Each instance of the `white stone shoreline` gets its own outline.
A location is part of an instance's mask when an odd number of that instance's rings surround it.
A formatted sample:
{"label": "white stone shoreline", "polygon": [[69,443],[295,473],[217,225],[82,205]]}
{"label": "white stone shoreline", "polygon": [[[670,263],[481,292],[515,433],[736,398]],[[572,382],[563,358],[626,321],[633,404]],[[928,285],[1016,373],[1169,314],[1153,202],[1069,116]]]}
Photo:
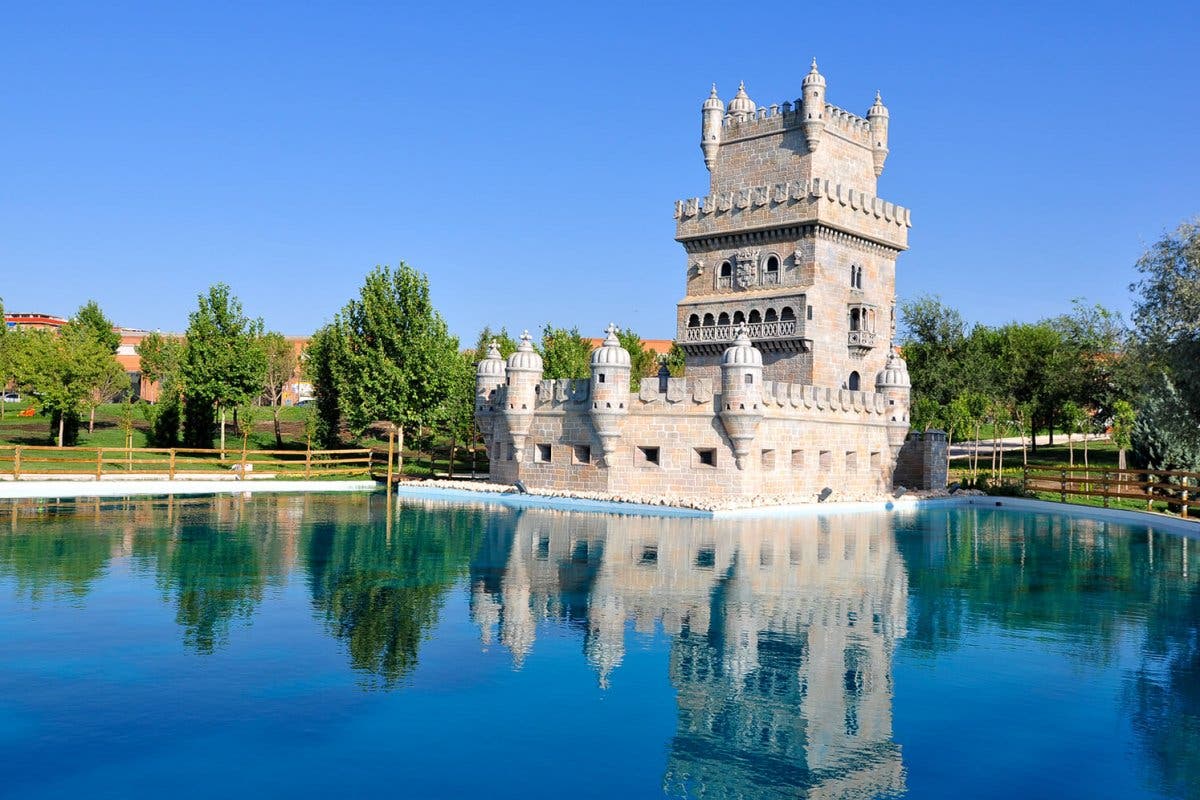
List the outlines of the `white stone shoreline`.
{"label": "white stone shoreline", "polygon": [[[562,499],[682,509],[712,513],[787,506],[818,505],[818,496],[773,495],[721,498],[686,498],[663,494],[612,493],[530,488],[526,496],[551,499]],[[414,490],[456,490],[482,493],[520,495],[512,485],[475,481],[433,480],[420,480],[398,483],[401,493]],[[859,494],[834,492],[820,505],[825,506],[852,504],[865,504],[876,505],[890,502],[951,497],[950,492],[942,491],[909,491],[899,499],[893,494]],[[955,496],[963,497],[984,494],[973,490],[960,490]]]}
{"label": "white stone shoreline", "polygon": [[247,480],[209,479],[175,480],[153,479],[117,480],[104,479],[98,481],[94,479],[0,481],[0,499],[15,499],[38,498],[43,499],[140,496],[314,492],[355,492],[376,490],[377,485],[373,480]]}

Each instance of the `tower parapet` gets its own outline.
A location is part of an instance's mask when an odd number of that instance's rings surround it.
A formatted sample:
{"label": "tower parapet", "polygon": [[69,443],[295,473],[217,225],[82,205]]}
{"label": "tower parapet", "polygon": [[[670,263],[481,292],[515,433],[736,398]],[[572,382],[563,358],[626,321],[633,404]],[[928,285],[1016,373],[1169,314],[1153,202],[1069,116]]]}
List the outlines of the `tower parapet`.
{"label": "tower parapet", "polygon": [[761,353],[753,346],[744,328],[738,331],[733,345],[724,352],[721,363],[722,393],[720,403],[719,416],[732,445],[738,469],[745,469],[747,457],[758,427],[763,418],[762,397],[763,362]]}
{"label": "tower parapet", "polygon": [[592,404],[590,415],[596,435],[601,441],[604,466],[610,466],[621,435],[621,423],[627,414],[630,395],[631,356],[619,343],[616,326],[610,323],[606,331],[607,336],[601,346],[592,352],[590,363]]}
{"label": "tower parapet", "polygon": [[532,426],[537,398],[537,389],[543,373],[543,361],[532,345],[532,338],[527,330],[522,334],[518,348],[507,360],[506,369],[507,382],[506,405],[503,411],[516,461],[521,461],[528,435]]}

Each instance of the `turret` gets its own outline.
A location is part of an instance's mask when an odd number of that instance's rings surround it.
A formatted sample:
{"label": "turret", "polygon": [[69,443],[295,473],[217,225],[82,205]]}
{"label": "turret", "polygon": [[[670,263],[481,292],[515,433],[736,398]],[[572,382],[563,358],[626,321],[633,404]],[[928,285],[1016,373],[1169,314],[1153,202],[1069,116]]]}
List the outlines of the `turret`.
{"label": "turret", "polygon": [[616,326],[610,323],[606,331],[607,335],[602,345],[591,353],[591,395],[593,402],[590,414],[594,428],[601,443],[604,466],[611,466],[610,458],[615,452],[621,436],[620,425],[629,409],[631,360],[629,353],[619,344]]}
{"label": "turret", "polygon": [[749,98],[744,86],[744,82],[741,82],[737,93],[728,106],[728,115],[742,121],[752,118],[756,110],[756,104]]}
{"label": "turret", "polygon": [[506,383],[506,365],[500,354],[498,343],[494,340],[490,343],[487,355],[477,366],[475,388],[476,393],[475,416],[477,425],[487,442],[493,431],[498,389]]}
{"label": "turret", "polygon": [[825,126],[826,82],[818,70],[816,59],[814,57],[809,74],[803,79],[802,108],[804,134],[810,151],[816,151]]}
{"label": "turret", "polygon": [[507,359],[506,374],[507,381],[506,404],[503,412],[514,450],[514,457],[519,462],[522,458],[527,437],[532,425],[536,400],[536,391],[543,373],[543,360],[533,348],[530,333],[526,330],[522,335],[518,349]]}
{"label": "turret", "polygon": [[889,347],[890,353],[884,368],[878,375],[876,381],[876,392],[885,395],[888,442],[894,454],[898,453],[904,443],[909,427],[909,413],[911,390],[911,384],[904,359],[895,351],[894,347]]}
{"label": "turret", "polygon": [[720,144],[723,117],[725,113],[725,105],[717,95],[717,89],[714,82],[709,98],[702,104],[702,138],[701,145],[706,168],[711,172],[715,165],[717,154]]}
{"label": "turret", "polygon": [[868,112],[867,116],[871,134],[874,171],[877,178],[881,175],[889,151],[888,142],[889,111],[882,103],[880,93],[877,91],[874,103]]}
{"label": "turret", "polygon": [[763,416],[762,399],[762,385],[763,365],[761,353],[753,346],[744,327],[739,327],[734,343],[724,351],[721,362],[722,393],[719,414],[722,423],[732,443],[737,467],[743,470],[758,426]]}

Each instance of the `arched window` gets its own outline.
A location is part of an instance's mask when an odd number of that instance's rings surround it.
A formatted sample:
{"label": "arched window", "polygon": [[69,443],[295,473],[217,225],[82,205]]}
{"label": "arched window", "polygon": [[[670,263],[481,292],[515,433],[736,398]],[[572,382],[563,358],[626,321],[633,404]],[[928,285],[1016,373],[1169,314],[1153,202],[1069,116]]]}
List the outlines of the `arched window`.
{"label": "arched window", "polygon": [[753,324],[760,323],[762,320],[760,312],[757,310],[750,310],[748,318],[748,323]]}
{"label": "arched window", "polygon": [[730,277],[732,274],[732,266],[730,261],[724,261],[721,265],[720,269],[720,273],[721,277]]}
{"label": "arched window", "polygon": [[790,307],[784,307],[780,314],[780,321],[792,321],[796,319],[795,311]]}
{"label": "arched window", "polygon": [[860,391],[860,374],[856,371],[852,371],[849,376],[847,383],[849,390],[854,391]]}
{"label": "arched window", "polygon": [[768,308],[765,313],[764,320],[766,322],[774,322],[778,320],[778,316],[774,308]]}
{"label": "arched window", "polygon": [[714,316],[710,313],[704,315],[703,322],[703,326],[711,326],[715,325],[715,321]]}
{"label": "arched window", "polygon": [[718,288],[732,288],[732,282],[733,267],[730,261],[726,260],[721,265],[719,269]]}
{"label": "arched window", "polygon": [[854,307],[850,312],[850,316],[849,323],[851,331],[859,331],[861,328],[861,322],[860,309]]}
{"label": "arched window", "polygon": [[779,283],[779,275],[780,261],[778,257],[772,254],[765,259],[764,265],[763,280],[764,284],[770,285]]}
{"label": "arched window", "polygon": [[855,289],[857,278],[857,265],[851,265],[850,270],[850,287]]}
{"label": "arched window", "polygon": [[700,320],[699,315],[693,314],[689,317],[688,324],[688,328],[694,328],[700,326]]}
{"label": "arched window", "polygon": [[721,312],[718,317],[717,324],[724,326],[730,324],[730,318],[727,312]]}
{"label": "arched window", "polygon": [[740,310],[736,310],[733,315],[733,324],[740,324],[745,322],[745,314]]}

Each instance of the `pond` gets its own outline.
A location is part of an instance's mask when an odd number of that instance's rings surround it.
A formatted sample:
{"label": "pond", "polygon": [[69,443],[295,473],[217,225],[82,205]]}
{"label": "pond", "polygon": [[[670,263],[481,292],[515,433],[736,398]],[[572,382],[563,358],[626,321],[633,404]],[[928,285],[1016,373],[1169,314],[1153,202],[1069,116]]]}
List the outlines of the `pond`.
{"label": "pond", "polygon": [[714,520],[505,508],[481,503],[406,500],[391,506],[378,494],[6,502],[0,514],[0,797],[489,797],[997,798],[1194,797],[1200,795],[1200,607],[1198,542],[1159,531],[1063,515],[989,508],[931,507],[919,511]]}

